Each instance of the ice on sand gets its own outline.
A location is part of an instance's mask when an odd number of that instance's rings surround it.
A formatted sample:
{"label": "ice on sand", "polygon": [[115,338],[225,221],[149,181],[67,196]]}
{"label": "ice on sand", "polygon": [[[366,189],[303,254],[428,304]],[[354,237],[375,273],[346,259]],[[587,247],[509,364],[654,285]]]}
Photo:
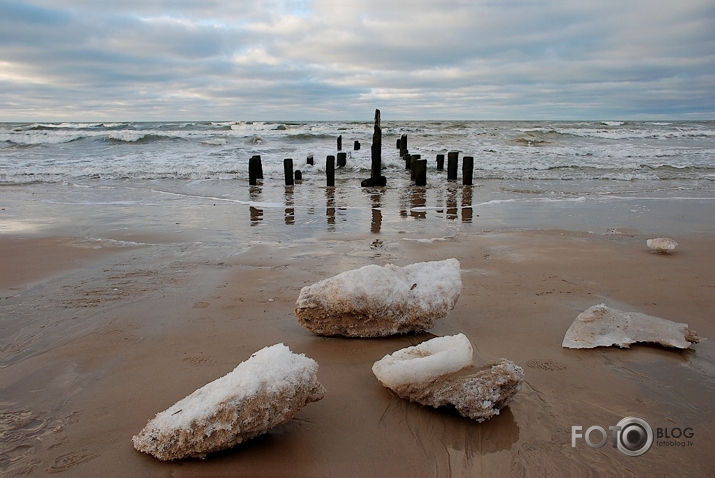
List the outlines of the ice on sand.
{"label": "ice on sand", "polygon": [[281,343],[261,349],[226,375],[200,388],[164,411],[157,414],[133,439],[134,448],[162,460],[171,460],[192,457],[204,458],[206,454],[228,448],[266,432],[270,429],[289,420],[308,403],[322,399],[326,390],[317,380],[318,363],[304,355],[292,353],[288,347]]}
{"label": "ice on sand", "polygon": [[436,408],[450,405],[454,406],[461,415],[481,422],[499,414],[500,410],[510,402],[521,388],[523,380],[523,369],[509,360],[503,359],[483,367],[476,367],[472,361],[472,347],[467,337],[462,334],[453,336],[441,337],[429,340],[418,345],[399,350],[376,362],[371,369],[382,385],[394,391],[401,398]]}
{"label": "ice on sand", "polygon": [[663,254],[667,254],[674,250],[678,243],[672,239],[666,238],[656,238],[652,239],[647,239],[646,243],[648,247],[652,250],[657,253]]}
{"label": "ice on sand", "polygon": [[692,343],[696,343],[700,341],[695,331],[688,330],[688,324],[675,322],[641,313],[626,312],[610,308],[602,304],[598,304],[579,314],[567,331],[561,345],[566,348],[590,348],[616,345],[622,348],[628,348],[632,344],[638,342],[656,343],[664,346],[685,349],[689,348]]}
{"label": "ice on sand", "polygon": [[302,288],[296,303],[295,314],[300,324],[315,334],[327,336],[339,335],[353,337],[376,337],[427,330],[431,328],[436,320],[445,316],[456,305],[462,286],[459,261],[453,258],[439,261],[417,263],[402,267],[389,264],[385,266],[369,265],[358,269],[347,271],[309,286]]}

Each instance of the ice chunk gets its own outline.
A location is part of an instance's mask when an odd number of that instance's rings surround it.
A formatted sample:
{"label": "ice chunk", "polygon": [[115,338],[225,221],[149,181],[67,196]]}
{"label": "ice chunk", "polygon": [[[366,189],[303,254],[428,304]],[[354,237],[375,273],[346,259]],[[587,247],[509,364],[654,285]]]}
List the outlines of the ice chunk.
{"label": "ice chunk", "polygon": [[646,242],[648,247],[654,251],[658,253],[665,254],[669,253],[674,250],[678,243],[671,239],[667,238],[656,238],[652,239],[648,239]]}
{"label": "ice chunk", "polygon": [[315,334],[328,336],[339,335],[354,337],[374,337],[427,330],[433,326],[436,320],[445,316],[456,304],[462,287],[459,262],[453,258],[440,261],[417,263],[402,267],[389,264],[385,266],[370,265],[354,270],[347,271],[309,286],[302,288],[296,303],[295,314],[300,324]]}
{"label": "ice chunk", "polygon": [[460,335],[432,339],[417,346],[405,348],[384,357],[373,365],[373,372],[383,385],[393,391],[401,398],[437,408],[450,405],[454,406],[461,415],[481,422],[499,414],[500,410],[509,403],[521,388],[523,380],[523,369],[509,360],[503,359],[483,367],[476,367],[472,362],[472,348],[466,336]]}
{"label": "ice chunk", "polygon": [[266,432],[270,429],[289,420],[306,404],[323,398],[325,390],[317,379],[318,363],[302,354],[293,354],[285,344],[277,344],[258,351],[228,374],[202,387],[164,411],[157,414],[133,439],[134,447],[139,451],[152,455],[160,460],[171,460],[192,457],[203,458],[209,453],[225,449]]}
{"label": "ice chunk", "polygon": [[602,304],[598,304],[579,314],[567,331],[561,346],[568,348],[590,348],[617,345],[622,348],[628,348],[632,344],[638,342],[658,343],[664,346],[686,349],[692,344],[700,341],[695,331],[689,330],[687,324],[679,323],[640,313],[626,312],[610,308]]}
{"label": "ice chunk", "polygon": [[469,340],[463,333],[453,336],[439,337],[424,342],[416,346],[401,349],[375,363],[372,368],[373,373],[384,386],[391,389],[411,382],[424,382],[446,374],[458,371],[472,364],[473,349]]}

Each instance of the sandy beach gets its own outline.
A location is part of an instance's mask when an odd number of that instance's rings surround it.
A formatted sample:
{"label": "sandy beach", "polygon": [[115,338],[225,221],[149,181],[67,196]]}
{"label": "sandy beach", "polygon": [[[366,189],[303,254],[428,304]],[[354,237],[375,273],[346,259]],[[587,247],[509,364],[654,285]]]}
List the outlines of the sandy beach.
{"label": "sandy beach", "polygon": [[[644,243],[653,233],[627,228],[469,228],[430,238],[424,231],[384,230],[379,234],[313,233],[309,240],[291,241],[288,226],[273,223],[284,239],[252,239],[239,249],[220,256],[194,251],[174,232],[152,235],[152,230],[105,231],[100,242],[68,234],[16,231],[0,235],[1,303],[5,317],[0,375],[2,444],[0,470],[3,476],[39,476],[61,472],[66,476],[612,476],[706,476],[712,471],[715,418],[711,405],[715,384],[715,346],[708,339],[683,352],[645,344],[626,349],[567,350],[560,346],[565,331],[579,313],[597,303],[686,323],[702,337],[714,338],[715,236],[707,232],[669,235],[680,244],[673,255],[652,254]],[[260,348],[281,342],[319,362],[318,378],[327,390],[324,400],[307,405],[293,420],[265,435],[203,460],[162,462],[134,450],[130,439],[156,414],[203,385],[223,375]],[[455,308],[426,333],[381,339],[321,338],[302,328],[292,313],[300,288],[343,271],[369,264],[406,264],[455,257],[461,262],[463,290]],[[435,337],[463,333],[472,341],[479,364],[505,357],[524,368],[526,384],[500,416],[480,424],[449,411],[430,409],[402,400],[381,386],[370,370],[373,363],[392,351]],[[645,418],[654,429],[693,429],[690,446],[653,445],[643,456],[629,458],[610,445],[594,450],[581,440],[572,448],[571,426],[612,426],[627,415]],[[201,240],[200,231],[191,234],[191,241]]]}

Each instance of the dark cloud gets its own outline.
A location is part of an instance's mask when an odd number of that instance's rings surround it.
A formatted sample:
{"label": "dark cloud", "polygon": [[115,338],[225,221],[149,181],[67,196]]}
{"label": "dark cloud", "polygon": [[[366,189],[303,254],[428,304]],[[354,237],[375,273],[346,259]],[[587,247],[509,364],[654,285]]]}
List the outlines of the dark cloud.
{"label": "dark cloud", "polygon": [[359,118],[379,107],[396,118],[563,119],[667,117],[715,118],[715,8],[711,1],[609,0],[580,2],[538,1],[489,2],[450,0],[336,2],[332,0],[184,1],[150,0],[109,3],[92,0],[31,0],[0,2],[0,120],[45,119],[183,119],[206,118],[302,119]]}

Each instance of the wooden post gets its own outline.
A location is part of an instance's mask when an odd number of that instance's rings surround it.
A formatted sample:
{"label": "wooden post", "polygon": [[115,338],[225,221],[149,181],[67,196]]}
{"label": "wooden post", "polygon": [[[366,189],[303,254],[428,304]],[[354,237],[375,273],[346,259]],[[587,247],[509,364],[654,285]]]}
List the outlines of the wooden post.
{"label": "wooden post", "polygon": [[345,152],[339,152],[337,155],[337,167],[340,168],[345,167],[346,165],[347,153]]}
{"label": "wooden post", "polygon": [[411,180],[415,180],[416,170],[416,165],[417,161],[421,160],[421,155],[417,154],[413,155],[410,155],[410,162]]}
{"label": "wooden post", "polygon": [[306,163],[310,165],[314,165],[314,158],[312,153],[308,154],[306,162]]}
{"label": "wooden post", "polygon": [[381,159],[381,153],[382,133],[380,125],[380,109],[375,109],[375,120],[373,137],[373,141],[371,147],[371,177],[360,182],[362,187],[381,186],[386,186],[386,177],[381,175],[382,162]]}
{"label": "wooden post", "polygon": [[360,150],[361,146],[360,142],[358,141],[354,141],[354,149],[355,151]]}
{"label": "wooden post", "polygon": [[373,140],[371,148],[371,178],[373,181],[379,181],[381,174],[381,168],[382,164],[381,157],[381,152],[382,134],[380,122],[380,109],[375,109],[374,127]]}
{"label": "wooden post", "polygon": [[337,150],[340,151],[342,150],[342,135],[339,135],[337,138]]}
{"label": "wooden post", "polygon": [[335,156],[329,155],[326,159],[326,167],[327,183],[327,187],[335,187]]}
{"label": "wooden post", "polygon": [[296,170],[294,174],[294,177],[295,181],[302,181],[302,174],[301,170]]}
{"label": "wooden post", "polygon": [[252,186],[256,186],[257,184],[257,172],[256,157],[254,156],[249,159],[249,165],[248,163],[249,171],[249,185]]}
{"label": "wooden post", "polygon": [[396,149],[401,149],[401,140],[399,137],[396,141]]}
{"label": "wooden post", "polygon": [[405,169],[407,170],[411,170],[411,166],[412,162],[411,155],[408,153],[407,152],[404,156],[405,164]]}
{"label": "wooden post", "polygon": [[255,158],[256,178],[261,180],[264,179],[263,174],[262,164],[260,155],[254,155],[253,158]]}
{"label": "wooden post", "polygon": [[438,154],[436,157],[437,166],[437,170],[444,170],[444,161],[445,159],[444,154]]}
{"label": "wooden post", "polygon": [[448,175],[447,180],[457,180],[458,160],[458,156],[459,152],[448,152]]}
{"label": "wooden post", "polygon": [[293,161],[290,157],[284,160],[284,165],[285,185],[290,186],[294,184]]}
{"label": "wooden post", "polygon": [[403,157],[408,151],[407,139],[407,135],[406,134],[402,134],[400,138],[400,156]]}
{"label": "wooden post", "polygon": [[462,170],[463,180],[463,185],[472,185],[473,171],[474,164],[473,157],[469,156],[465,156],[463,159],[463,166]]}
{"label": "wooden post", "polygon": [[427,179],[427,160],[418,159],[413,161],[413,168],[415,183],[416,186],[426,186]]}

